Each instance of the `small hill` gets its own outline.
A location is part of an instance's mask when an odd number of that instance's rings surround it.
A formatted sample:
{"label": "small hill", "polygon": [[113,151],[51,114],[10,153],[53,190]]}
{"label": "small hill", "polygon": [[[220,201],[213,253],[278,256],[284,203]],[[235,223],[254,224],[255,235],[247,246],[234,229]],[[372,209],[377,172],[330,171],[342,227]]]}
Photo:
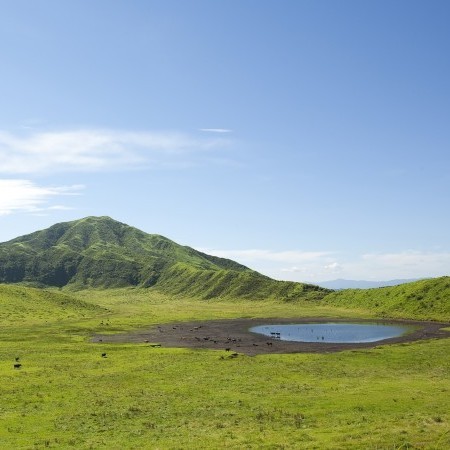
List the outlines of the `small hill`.
{"label": "small hill", "polygon": [[0,322],[1,326],[20,326],[31,323],[36,324],[48,322],[53,322],[68,319],[78,319],[91,316],[100,313],[106,313],[105,309],[74,298],[64,293],[47,291],[47,290],[15,285],[0,285]]}
{"label": "small hill", "polygon": [[215,257],[178,244],[162,236],[147,233],[107,217],[88,217],[80,220],[57,224],[49,228],[0,244],[0,283],[33,283],[39,286],[49,286],[81,288],[106,288],[131,286],[150,287],[172,294],[178,294],[202,298],[227,297],[269,298],[274,297],[292,300],[301,298],[318,299],[330,291],[312,285],[297,283],[275,281],[231,260]]}
{"label": "small hill", "polygon": [[426,279],[396,286],[373,289],[348,289],[330,293],[321,302],[335,306],[357,309],[367,309],[376,312],[377,316],[392,317],[408,317],[412,318],[450,321],[450,277]]}

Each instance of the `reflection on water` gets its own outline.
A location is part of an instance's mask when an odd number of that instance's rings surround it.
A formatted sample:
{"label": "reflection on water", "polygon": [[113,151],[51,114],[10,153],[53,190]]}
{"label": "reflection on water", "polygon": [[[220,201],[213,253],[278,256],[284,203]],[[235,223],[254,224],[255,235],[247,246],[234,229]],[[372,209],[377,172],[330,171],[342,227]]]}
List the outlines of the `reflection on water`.
{"label": "reflection on water", "polygon": [[391,325],[376,323],[311,323],[307,324],[271,325],[263,325],[250,328],[251,332],[262,334],[271,338],[286,341],[306,342],[329,343],[362,343],[375,342],[400,336],[412,330],[412,326],[400,325]]}

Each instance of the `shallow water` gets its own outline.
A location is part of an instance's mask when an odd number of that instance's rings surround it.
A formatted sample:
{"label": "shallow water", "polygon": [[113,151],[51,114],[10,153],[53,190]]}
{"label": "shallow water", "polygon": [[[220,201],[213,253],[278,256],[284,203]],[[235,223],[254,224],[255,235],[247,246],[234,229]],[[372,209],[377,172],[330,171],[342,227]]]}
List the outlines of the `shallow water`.
{"label": "shallow water", "polygon": [[392,325],[377,323],[310,323],[306,324],[270,325],[263,325],[250,328],[250,332],[261,334],[277,340],[301,342],[334,343],[362,343],[375,342],[391,338],[398,337],[412,330],[412,326],[402,325]]}

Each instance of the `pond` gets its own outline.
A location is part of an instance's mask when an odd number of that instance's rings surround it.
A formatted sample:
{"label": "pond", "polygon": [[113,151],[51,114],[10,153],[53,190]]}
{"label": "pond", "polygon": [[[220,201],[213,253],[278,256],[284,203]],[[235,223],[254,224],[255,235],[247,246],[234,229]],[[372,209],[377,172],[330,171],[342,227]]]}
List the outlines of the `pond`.
{"label": "pond", "polygon": [[264,335],[277,340],[301,342],[332,343],[367,343],[380,341],[401,336],[414,330],[414,327],[406,325],[397,325],[378,323],[305,323],[299,324],[262,325],[250,328],[250,332]]}

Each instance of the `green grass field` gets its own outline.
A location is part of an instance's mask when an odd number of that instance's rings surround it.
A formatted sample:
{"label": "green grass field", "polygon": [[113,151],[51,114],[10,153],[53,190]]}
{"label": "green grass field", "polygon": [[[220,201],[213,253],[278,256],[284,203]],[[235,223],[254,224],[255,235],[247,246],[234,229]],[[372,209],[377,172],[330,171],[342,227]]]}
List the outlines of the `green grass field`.
{"label": "green grass field", "polygon": [[[157,348],[142,344],[95,344],[88,341],[93,333],[114,333],[163,322],[241,317],[372,317],[377,314],[369,307],[339,307],[332,301],[321,306],[314,302],[238,301],[206,301],[170,297],[150,290],[134,289],[67,291],[51,291],[0,285],[0,449],[74,448],[81,449],[353,449],[450,449],[450,341],[446,339],[327,354],[264,355],[223,360],[221,351]],[[13,369],[16,356],[22,365],[21,369]]]}

